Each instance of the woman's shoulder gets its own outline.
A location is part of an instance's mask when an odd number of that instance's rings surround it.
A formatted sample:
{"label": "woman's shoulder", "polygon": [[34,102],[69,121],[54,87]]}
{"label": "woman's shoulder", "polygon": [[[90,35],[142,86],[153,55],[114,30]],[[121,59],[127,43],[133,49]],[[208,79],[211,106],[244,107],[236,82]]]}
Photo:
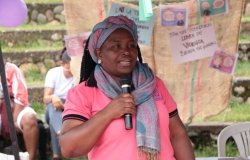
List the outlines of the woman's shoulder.
{"label": "woman's shoulder", "polygon": [[72,87],[69,91],[70,94],[77,94],[84,95],[88,95],[96,91],[96,87],[90,87],[85,84],[88,82],[84,81]]}
{"label": "woman's shoulder", "polygon": [[163,87],[164,86],[165,88],[165,85],[163,81],[160,77],[156,76],[156,83],[157,87]]}
{"label": "woman's shoulder", "polygon": [[71,102],[74,101],[74,103],[81,103],[88,104],[92,103],[93,99],[99,95],[100,95],[100,91],[95,87],[91,87],[87,86],[85,81],[83,82],[81,82],[81,83],[74,86],[70,89],[69,90],[67,94],[67,99],[71,101]]}
{"label": "woman's shoulder", "polygon": [[163,92],[165,96],[166,92],[168,95],[169,93],[168,89],[165,83],[161,78],[157,77],[156,78],[156,87],[157,91],[163,94]]}

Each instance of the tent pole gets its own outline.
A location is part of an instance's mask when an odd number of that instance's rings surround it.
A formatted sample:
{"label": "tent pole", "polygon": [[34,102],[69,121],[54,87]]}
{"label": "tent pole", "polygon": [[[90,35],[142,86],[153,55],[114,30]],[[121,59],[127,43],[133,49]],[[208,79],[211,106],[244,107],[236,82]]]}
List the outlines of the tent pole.
{"label": "tent pole", "polygon": [[12,148],[11,148],[14,155],[15,160],[20,160],[19,153],[19,151],[17,139],[16,132],[15,128],[14,123],[12,112],[10,100],[7,84],[5,71],[5,67],[3,59],[3,56],[1,48],[1,43],[0,46],[0,69],[1,83],[3,88],[4,98],[6,105],[6,109],[8,118],[9,126],[10,136],[12,143]]}

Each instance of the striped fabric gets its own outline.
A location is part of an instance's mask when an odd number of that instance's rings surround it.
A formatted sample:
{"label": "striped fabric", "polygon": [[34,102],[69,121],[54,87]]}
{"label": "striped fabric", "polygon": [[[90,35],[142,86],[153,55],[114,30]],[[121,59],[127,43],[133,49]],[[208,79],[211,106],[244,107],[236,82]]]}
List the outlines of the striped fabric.
{"label": "striped fabric", "polygon": [[131,34],[136,42],[137,42],[138,38],[137,32],[137,28],[136,24],[125,16],[110,16],[103,21],[95,25],[90,36],[89,44],[88,48],[91,56],[93,60],[97,63],[96,49],[101,47],[104,42],[112,32],[118,28],[122,28],[128,30]]}

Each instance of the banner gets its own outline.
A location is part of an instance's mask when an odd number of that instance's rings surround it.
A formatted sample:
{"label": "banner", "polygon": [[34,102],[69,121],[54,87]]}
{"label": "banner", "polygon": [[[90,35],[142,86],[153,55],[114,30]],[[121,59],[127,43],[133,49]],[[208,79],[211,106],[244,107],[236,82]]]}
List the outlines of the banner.
{"label": "banner", "polygon": [[[173,54],[176,54],[171,49],[173,45],[169,36],[170,33],[175,33],[180,28],[176,27],[164,27],[161,25],[160,12],[160,7],[156,7],[154,11],[155,15],[157,18],[154,29],[153,50],[155,62],[155,66],[156,74],[163,79],[173,97],[177,103],[179,113],[183,122],[187,124],[192,122],[205,121],[210,117],[224,111],[229,105],[231,95],[232,81],[232,75],[221,72],[209,66],[213,53],[214,55],[215,50],[211,53],[200,52],[199,54],[210,54],[206,57],[199,57],[199,59],[180,64],[176,64],[173,59]],[[214,32],[218,48],[225,50],[232,54],[236,54],[238,45],[239,32],[243,5],[243,0],[234,0],[222,1],[228,4],[228,13],[209,16],[200,16],[199,5],[201,4],[196,0],[190,0],[188,1],[174,4],[176,5],[188,7],[189,15],[188,14],[189,29],[196,25],[204,25],[208,23],[213,24]],[[211,39],[207,32],[205,39]],[[212,1],[216,2],[219,0],[214,0]]]}

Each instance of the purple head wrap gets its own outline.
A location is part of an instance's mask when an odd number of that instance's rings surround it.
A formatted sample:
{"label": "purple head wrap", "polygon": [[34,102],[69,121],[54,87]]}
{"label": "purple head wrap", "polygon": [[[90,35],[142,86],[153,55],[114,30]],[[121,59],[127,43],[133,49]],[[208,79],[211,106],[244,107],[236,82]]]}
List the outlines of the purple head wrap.
{"label": "purple head wrap", "polygon": [[101,22],[96,24],[94,27],[90,36],[88,49],[93,60],[97,63],[98,59],[96,55],[96,49],[101,47],[102,45],[112,32],[119,28],[122,28],[128,30],[131,34],[136,42],[138,41],[137,28],[136,24],[131,20],[125,16],[109,16]]}

